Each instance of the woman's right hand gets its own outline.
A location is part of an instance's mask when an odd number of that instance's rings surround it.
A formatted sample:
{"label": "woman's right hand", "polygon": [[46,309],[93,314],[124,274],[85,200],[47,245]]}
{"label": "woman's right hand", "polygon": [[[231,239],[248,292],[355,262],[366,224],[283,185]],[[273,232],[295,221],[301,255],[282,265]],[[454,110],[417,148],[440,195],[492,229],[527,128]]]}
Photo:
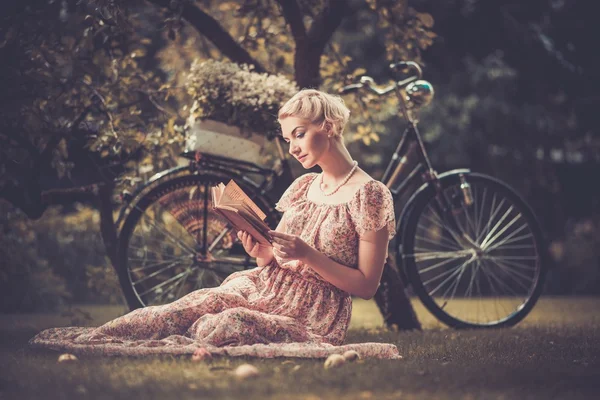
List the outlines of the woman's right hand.
{"label": "woman's right hand", "polygon": [[244,231],[238,231],[237,235],[241,242],[244,248],[248,255],[255,258],[270,259],[273,257],[273,250],[272,246],[268,246],[262,245],[256,241],[254,239],[251,235]]}

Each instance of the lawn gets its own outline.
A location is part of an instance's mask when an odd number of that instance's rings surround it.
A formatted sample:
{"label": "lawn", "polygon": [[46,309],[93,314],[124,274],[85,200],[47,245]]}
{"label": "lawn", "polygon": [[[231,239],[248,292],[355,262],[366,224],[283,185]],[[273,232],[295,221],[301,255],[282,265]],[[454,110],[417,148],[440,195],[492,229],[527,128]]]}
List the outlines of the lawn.
{"label": "lawn", "polygon": [[[415,300],[414,304],[424,327],[424,332],[393,332],[382,327],[382,319],[373,301],[355,300],[353,317],[347,342],[378,341],[395,343],[403,356],[403,360],[363,360],[345,365],[338,369],[323,369],[323,360],[288,359],[216,358],[212,362],[194,363],[189,357],[111,358],[86,357],[74,363],[57,363],[58,353],[47,351],[33,351],[27,348],[27,340],[39,330],[48,327],[76,324],[97,325],[123,313],[124,307],[85,306],[69,316],[48,314],[0,315],[0,399],[18,398],[53,399],[117,399],[121,398],[168,399],[226,398],[235,399],[503,399],[600,399],[600,298],[547,298],[542,298],[531,314],[515,328],[501,330],[459,331],[448,329],[436,322]],[[235,367],[248,361],[260,370],[259,378],[241,381],[231,373]],[[83,318],[83,312],[89,313],[91,319]]]}

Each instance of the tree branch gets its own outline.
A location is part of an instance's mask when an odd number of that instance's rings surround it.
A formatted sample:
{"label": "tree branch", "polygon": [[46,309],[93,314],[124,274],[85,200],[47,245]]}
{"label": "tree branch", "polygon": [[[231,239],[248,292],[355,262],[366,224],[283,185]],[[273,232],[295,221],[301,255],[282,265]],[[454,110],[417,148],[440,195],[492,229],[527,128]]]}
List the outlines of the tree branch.
{"label": "tree branch", "polygon": [[[193,4],[185,3],[182,15],[197,31],[209,40],[226,56],[231,60],[237,63],[243,63],[255,66],[255,72],[266,72],[266,69],[232,38],[230,34],[212,17]],[[170,0],[147,0],[150,2],[165,8],[169,7]]]}
{"label": "tree branch", "polygon": [[93,201],[97,196],[104,184],[93,184],[85,186],[60,189],[52,189],[41,192],[41,202],[46,207],[50,205],[64,204],[68,204],[79,201]]}
{"label": "tree branch", "polygon": [[280,5],[282,9],[282,13],[286,22],[290,27],[294,40],[296,44],[301,43],[306,41],[307,37],[306,27],[305,27],[302,16],[302,13],[298,4],[296,0],[276,0]]}
{"label": "tree branch", "polygon": [[321,57],[324,51],[326,45],[345,17],[352,12],[345,0],[330,0],[321,13],[313,21],[307,35],[307,40],[296,44],[296,49],[294,62],[295,76],[296,82],[300,88],[318,87],[320,84],[320,67]]}
{"label": "tree branch", "polygon": [[317,46],[320,50],[322,52],[325,46],[329,41],[334,32],[336,31],[344,18],[351,13],[351,11],[346,0],[330,0],[321,13],[315,18],[308,32],[308,36],[311,46]]}

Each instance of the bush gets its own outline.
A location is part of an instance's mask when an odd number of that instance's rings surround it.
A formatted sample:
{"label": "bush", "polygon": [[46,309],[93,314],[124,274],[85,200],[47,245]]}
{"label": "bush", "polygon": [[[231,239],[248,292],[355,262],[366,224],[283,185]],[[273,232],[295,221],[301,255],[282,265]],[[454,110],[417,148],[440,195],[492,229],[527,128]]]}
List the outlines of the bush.
{"label": "bush", "polygon": [[121,292],[116,275],[106,256],[99,230],[99,212],[88,206],[78,205],[68,210],[61,207],[50,207],[41,219],[34,221],[27,218],[24,214],[1,201],[0,203],[2,233],[0,237],[0,255],[3,261],[0,270],[0,309],[4,312],[43,310],[53,309],[73,303],[121,303]]}

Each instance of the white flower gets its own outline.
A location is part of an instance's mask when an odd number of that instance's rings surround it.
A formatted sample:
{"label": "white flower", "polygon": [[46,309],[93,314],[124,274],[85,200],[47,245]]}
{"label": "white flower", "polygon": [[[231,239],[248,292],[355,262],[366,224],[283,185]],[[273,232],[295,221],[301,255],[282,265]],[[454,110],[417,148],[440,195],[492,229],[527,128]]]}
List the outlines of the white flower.
{"label": "white flower", "polygon": [[284,76],[253,72],[253,68],[246,65],[239,65],[234,63],[209,60],[201,62],[194,62],[187,77],[187,84],[188,92],[194,99],[194,107],[190,112],[201,118],[212,119],[240,127],[244,130],[249,130],[273,136],[278,127],[277,122],[274,117],[280,106],[299,90],[295,84]]}

